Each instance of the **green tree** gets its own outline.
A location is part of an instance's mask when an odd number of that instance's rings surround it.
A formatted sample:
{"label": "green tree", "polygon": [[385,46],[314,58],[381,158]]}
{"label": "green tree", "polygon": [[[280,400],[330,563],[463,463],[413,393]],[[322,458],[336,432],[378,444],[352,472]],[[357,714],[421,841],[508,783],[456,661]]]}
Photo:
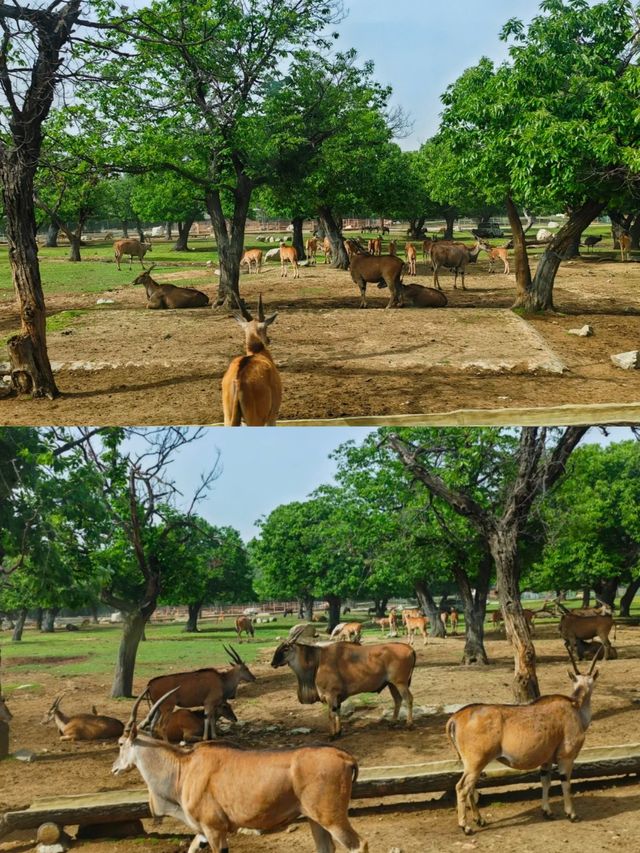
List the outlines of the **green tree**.
{"label": "green tree", "polygon": [[132,203],[138,215],[147,221],[163,221],[169,224],[176,222],[178,229],[178,239],[173,247],[174,251],[189,251],[188,242],[190,228],[196,220],[203,218],[205,209],[204,194],[201,188],[175,174],[169,173],[151,173],[140,176],[133,191]]}

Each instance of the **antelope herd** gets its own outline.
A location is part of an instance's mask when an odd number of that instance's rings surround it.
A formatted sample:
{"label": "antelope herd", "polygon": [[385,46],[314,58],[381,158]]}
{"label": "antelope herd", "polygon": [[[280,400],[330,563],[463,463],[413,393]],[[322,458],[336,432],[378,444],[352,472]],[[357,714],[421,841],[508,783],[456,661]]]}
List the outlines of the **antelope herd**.
{"label": "antelope herd", "polygon": [[[228,835],[241,828],[267,831],[285,826],[301,815],[308,819],[317,853],[332,853],[336,841],[350,851],[364,853],[368,846],[349,823],[348,812],[352,786],[358,772],[357,759],[332,745],[258,750],[220,743],[215,723],[222,717],[236,724],[238,719],[231,705],[241,685],[255,683],[257,679],[235,649],[224,647],[231,666],[166,674],[152,678],[135,701],[126,725],[114,718],[92,713],[63,714],[58,695],[41,722],[54,722],[63,741],[119,740],[119,753],[111,769],[115,776],[137,768],[147,785],[152,816],[173,816],[187,825],[195,835],[189,850],[193,853],[207,842],[215,853],[224,853]],[[549,796],[553,765],[558,767],[566,818],[577,820],[571,797],[571,775],[591,721],[591,698],[598,674],[597,661],[613,656],[609,636],[613,623],[612,608],[600,602],[595,608],[570,609],[556,598],[531,612],[530,625],[535,615],[560,616],[558,628],[572,667],[573,689],[571,695],[549,694],[523,705],[476,703],[457,709],[447,720],[445,734],[463,766],[456,790],[458,824],[466,835],[473,833],[472,822],[483,828],[485,821],[478,808],[476,785],[491,760],[525,772],[540,768],[543,817],[552,817]],[[425,639],[429,620],[419,609],[395,608],[372,622],[390,635],[392,641],[362,643],[363,621],[342,622],[335,627],[328,642],[319,639],[315,625],[296,624],[272,653],[271,668],[290,667],[296,679],[298,701],[304,705],[320,702],[327,706],[330,737],[341,735],[341,706],[348,697],[389,689],[393,702],[392,721],[397,721],[404,703],[407,728],[413,725],[413,695],[410,688],[417,660],[412,637],[418,631]],[[460,619],[457,606],[443,604],[436,620],[455,637]],[[581,643],[596,636],[601,640],[585,674],[578,669],[575,652],[582,658]],[[236,632],[254,634],[251,618],[240,615],[235,622]],[[0,699],[0,722],[9,723],[13,718],[4,699]],[[144,719],[137,723],[139,707],[146,699],[149,708]],[[498,626],[503,614],[494,609],[488,618]],[[409,642],[398,639],[405,628]]]}

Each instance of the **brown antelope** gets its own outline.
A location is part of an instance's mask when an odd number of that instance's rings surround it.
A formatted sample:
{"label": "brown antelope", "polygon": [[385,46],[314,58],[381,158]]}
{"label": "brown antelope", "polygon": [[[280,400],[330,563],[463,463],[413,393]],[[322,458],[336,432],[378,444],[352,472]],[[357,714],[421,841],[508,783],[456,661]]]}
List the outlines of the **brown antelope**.
{"label": "brown antelope", "polygon": [[366,308],[366,283],[379,283],[384,282],[390,291],[390,298],[387,307],[403,307],[402,280],[402,275],[404,264],[398,257],[390,256],[381,256],[375,257],[368,255],[357,255],[351,258],[350,271],[352,280],[358,285],[361,295],[360,308]]}
{"label": "brown antelope", "polygon": [[245,251],[240,262],[240,266],[247,265],[249,274],[252,274],[252,265],[255,263],[256,273],[260,273],[261,271],[263,256],[262,249],[250,249]]}
{"label": "brown antelope", "polygon": [[390,241],[389,243],[388,254],[391,256],[396,256],[397,252],[397,246],[396,241]]}
{"label": "brown antelope", "polygon": [[397,634],[398,632],[397,616],[396,611],[392,609],[390,612],[388,617],[383,617],[376,620],[381,629],[383,635],[386,633],[390,633]]}
{"label": "brown antelope", "polygon": [[405,251],[410,275],[416,275],[416,265],[417,255],[416,250],[413,244],[408,241],[405,246]]}
{"label": "brown antelope", "polygon": [[375,253],[375,240],[373,239],[369,239],[367,245],[367,249],[369,253],[369,254],[374,255]]}
{"label": "brown antelope", "polygon": [[308,260],[310,264],[316,265],[316,258],[318,250],[318,240],[315,238],[310,238],[306,241],[306,245],[305,247]]}
{"label": "brown antelope", "polygon": [[248,641],[256,635],[251,617],[245,616],[238,616],[235,621],[235,628],[239,642],[242,643],[242,633],[246,633]]}
{"label": "brown antelope", "polygon": [[447,636],[447,627],[449,619],[449,613],[446,611],[440,611],[440,620],[442,624],[444,631],[444,635]]}
{"label": "brown antelope", "polygon": [[0,695],[0,722],[9,723],[13,717],[13,716],[6,703],[6,700]]}
{"label": "brown antelope", "polygon": [[362,633],[362,625],[358,622],[351,622],[349,623],[340,623],[332,630],[330,637],[332,640],[347,641],[357,643],[361,643]]}
{"label": "brown antelope", "polygon": [[428,238],[423,241],[422,246],[422,253],[423,261],[427,261],[428,257],[430,260],[431,247],[438,241]]}
{"label": "brown antelope", "polygon": [[612,649],[609,634],[614,626],[614,622],[611,613],[601,613],[594,615],[576,615],[571,611],[560,606],[565,611],[561,617],[558,628],[566,645],[578,654],[580,661],[584,656],[583,642],[598,637],[604,648],[604,658],[608,659]]}
{"label": "brown antelope", "polygon": [[423,638],[423,645],[427,645],[427,635],[426,630],[428,623],[427,617],[423,616],[413,616],[407,615],[404,621],[408,636],[410,645],[413,645],[415,633],[420,633]]}
{"label": "brown antelope", "polygon": [[152,251],[152,246],[151,242],[147,243],[142,243],[137,239],[123,239],[114,242],[113,247],[118,270],[121,270],[120,262],[123,256],[129,255],[130,259],[130,271],[132,268],[132,260],[134,256],[138,258],[144,270],[143,259],[146,253]]}
{"label": "brown antelope", "polygon": [[[195,712],[185,708],[180,708],[173,711],[168,717],[160,718],[153,728],[153,736],[172,743],[203,741],[205,717],[205,711]],[[215,708],[214,715],[214,729],[219,718],[225,718],[233,722],[237,722],[237,718],[228,702],[224,702]]]}
{"label": "brown antelope", "polygon": [[322,244],[322,248],[324,255],[324,263],[326,264],[332,262],[333,253],[331,243],[327,237],[325,237]]}
{"label": "brown antelope", "polygon": [[[501,609],[499,608],[492,612],[490,617],[493,627],[499,630],[504,630],[504,624],[503,626],[504,618]],[[523,615],[528,628],[532,635],[535,635],[535,630],[534,619],[537,611],[523,608]]]}
{"label": "brown antelope", "polygon": [[331,746],[304,747],[295,749],[245,750],[239,747],[206,742],[188,750],[153,740],[149,734],[149,726],[157,707],[166,699],[166,694],[157,701],[138,727],[136,717],[141,697],[135,703],[120,744],[120,751],[112,767],[112,774],[119,775],[137,768],[149,789],[149,808],[154,817],[169,816],[182,821],[196,834],[189,848],[189,853],[194,853],[208,843],[212,853],[221,853],[228,850],[227,836],[242,827],[260,831],[281,829],[302,815],[308,818],[317,853],[333,853],[335,840],[352,853],[367,853],[367,843],[359,837],[349,822],[348,810],[352,786],[358,771],[357,761],[349,753]]}
{"label": "brown antelope", "polygon": [[433,288],[413,283],[407,285],[401,284],[400,286],[404,307],[427,308],[437,308],[446,307],[448,303],[448,299],[444,293]]}
{"label": "brown antelope", "polygon": [[56,698],[41,722],[44,726],[54,720],[62,741],[99,740],[118,739],[122,734],[125,727],[119,719],[93,713],[82,713],[69,716],[64,714],[59,707],[63,694]]}
{"label": "brown antelope", "polygon": [[492,274],[494,270],[496,260],[501,260],[503,264],[503,273],[507,276],[510,272],[510,267],[508,254],[508,250],[502,247],[494,248],[487,244],[483,244],[484,251],[488,254],[490,262],[489,271]]}
{"label": "brown antelope", "polygon": [[[176,705],[186,708],[204,708],[205,718],[202,740],[216,737],[215,722],[217,709],[230,699],[235,698],[239,683],[256,681],[256,679],[235,649],[224,647],[233,664],[228,670],[221,670],[210,668],[159,676],[149,681],[143,694],[152,703],[157,703],[159,698],[169,692],[171,695],[158,705],[157,711],[161,718],[160,723],[162,726]],[[159,721],[153,720],[154,724]]]}
{"label": "brown antelope", "polygon": [[287,246],[284,242],[280,242],[281,277],[286,277],[288,276],[286,263],[289,262],[294,271],[293,276],[295,278],[300,278],[300,272],[298,262],[298,252],[294,246]]}
{"label": "brown antelope", "polygon": [[154,268],[152,264],[149,269],[140,275],[133,281],[133,285],[141,285],[145,288],[148,309],[180,309],[206,307],[209,305],[209,298],[204,292],[191,288],[180,287],[170,284],[160,284],[153,279],[150,274]]}
{"label": "brown antelope", "polygon": [[337,736],[341,733],[340,705],[347,697],[366,692],[379,692],[388,686],[394,701],[393,720],[397,720],[402,701],[407,705],[407,726],[412,724],[413,698],[409,688],[416,659],[415,651],[404,643],[394,642],[360,646],[352,643],[337,643],[322,647],[298,643],[295,637],[277,646],[270,665],[275,668],[288,664],[294,672],[298,681],[298,700],[304,704],[312,704],[320,700],[328,706],[330,735]]}
{"label": "brown antelope", "polygon": [[382,253],[382,237],[378,237],[371,241],[373,246],[372,253],[374,255],[380,256]]}
{"label": "brown antelope", "polygon": [[457,636],[457,629],[459,621],[459,614],[456,608],[452,607],[449,614],[451,625],[451,631],[452,635]]}
{"label": "brown antelope", "polygon": [[560,695],[543,696],[526,705],[476,704],[468,705],[451,716],[446,726],[446,733],[463,764],[463,774],[456,786],[458,823],[466,835],[473,833],[467,821],[467,806],[471,811],[475,822],[480,826],[486,825],[477,807],[475,787],[485,767],[494,759],[514,769],[532,770],[540,766],[543,816],[550,819],[549,793],[552,765],[557,764],[562,786],[565,814],[572,821],[577,820],[571,799],[570,782],[574,763],[584,742],[586,731],[591,721],[591,697],[598,671],[594,670],[598,655],[594,658],[587,675],[581,674],[568,646],[574,671],[569,674],[575,685],[571,697]]}
{"label": "brown antelope", "polygon": [[279,373],[267,346],[270,342],[267,332],[268,326],[276,320],[277,313],[265,318],[261,293],[258,304],[258,319],[254,320],[246,307],[242,304],[241,309],[242,315],[235,314],[235,320],[244,328],[246,353],[232,360],[222,380],[222,401],[225,426],[239,426],[243,422],[248,426],[273,426],[276,422],[282,398],[282,387]]}
{"label": "brown antelope", "polygon": [[434,287],[441,290],[438,273],[441,268],[452,269],[454,274],[454,289],[457,289],[458,274],[461,276],[462,290],[466,289],[465,284],[465,271],[468,264],[476,260],[482,248],[481,243],[477,242],[474,248],[470,249],[462,244],[447,243],[443,241],[433,245],[431,249],[431,257],[434,269]]}
{"label": "brown antelope", "polygon": [[620,248],[621,254],[621,258],[623,262],[630,260],[631,238],[630,234],[620,234],[619,241]]}

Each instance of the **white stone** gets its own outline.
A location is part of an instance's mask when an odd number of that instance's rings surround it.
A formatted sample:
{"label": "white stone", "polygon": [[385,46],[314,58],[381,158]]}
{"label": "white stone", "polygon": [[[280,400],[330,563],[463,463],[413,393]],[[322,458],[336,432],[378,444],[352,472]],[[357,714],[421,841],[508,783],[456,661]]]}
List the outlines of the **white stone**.
{"label": "white stone", "polygon": [[613,364],[625,370],[638,369],[640,368],[640,351],[629,351],[631,352],[622,353],[610,356]]}
{"label": "white stone", "polygon": [[590,325],[586,325],[578,329],[571,329],[566,333],[573,335],[583,337],[589,337],[594,334],[593,329]]}
{"label": "white stone", "polygon": [[95,301],[97,305],[106,304],[114,304],[115,300],[111,299],[101,298]]}
{"label": "white stone", "polygon": [[298,727],[293,729],[289,732],[292,734],[310,734],[312,730],[310,728],[304,727]]}

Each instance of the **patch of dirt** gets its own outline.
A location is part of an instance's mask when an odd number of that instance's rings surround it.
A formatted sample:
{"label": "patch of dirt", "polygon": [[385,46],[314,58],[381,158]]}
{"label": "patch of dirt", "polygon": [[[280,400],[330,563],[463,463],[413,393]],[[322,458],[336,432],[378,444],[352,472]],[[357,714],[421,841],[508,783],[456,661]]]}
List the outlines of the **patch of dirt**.
{"label": "patch of dirt", "polygon": [[[414,802],[425,797],[413,797],[391,802],[365,801],[358,803],[353,825],[368,839],[372,853],[397,847],[406,852],[478,849],[494,850],[500,847],[541,852],[558,848],[577,853],[596,842],[598,850],[633,849],[640,826],[640,784],[613,785],[576,793],[575,804],[582,821],[574,826],[563,820],[548,825],[539,815],[539,791],[528,801],[493,792],[484,806],[489,825],[467,840],[457,830],[453,803]],[[357,757],[361,766],[398,765],[453,758],[444,730],[448,706],[478,701],[511,702],[512,663],[510,646],[497,632],[488,632],[487,647],[492,666],[460,668],[463,638],[430,639],[427,646],[417,645],[418,662],[412,685],[418,715],[413,730],[387,720],[391,702],[388,692],[350,699],[351,714],[344,719],[344,735],[338,743]],[[8,703],[14,715],[11,727],[11,750],[22,748],[63,756],[64,760],[24,763],[10,759],[0,764],[0,811],[25,806],[37,798],[63,791],[67,794],[142,786],[137,772],[116,778],[109,773],[117,747],[86,743],[60,743],[54,728],[37,725],[55,692],[67,691],[63,704],[67,711],[87,711],[95,702],[99,712],[126,719],[132,701],[108,699],[108,681],[83,675],[64,678],[38,671],[38,680],[45,689],[36,695],[21,690],[10,694]],[[327,719],[323,705],[301,706],[296,699],[294,677],[289,668],[274,670],[268,665],[274,648],[265,642],[253,669],[258,681],[240,687],[233,707],[243,725],[232,727],[226,737],[250,748],[267,748],[327,742]],[[602,663],[593,701],[593,720],[585,741],[587,747],[637,743],[640,666],[640,628],[626,626],[618,627],[618,659]],[[570,692],[566,655],[553,623],[540,626],[536,640],[539,679],[544,693]],[[313,850],[308,828],[300,825],[296,830],[258,839],[240,835],[232,839],[233,849],[244,853],[250,850],[278,851]],[[135,843],[135,847],[168,853],[181,848],[174,835],[186,833],[182,825],[166,820],[159,837]],[[102,853],[123,853],[132,849],[132,842],[93,841],[80,844],[80,849]],[[26,833],[18,840],[0,843],[0,850],[18,853],[33,834]],[[292,734],[290,730],[302,726],[312,729],[310,734]],[[552,805],[558,817],[562,809],[556,795]],[[142,689],[145,679],[137,678],[135,688]],[[368,641],[380,640],[369,632]]]}
{"label": "patch of dirt", "polygon": [[69,663],[82,662],[88,660],[88,656],[44,656],[40,657],[36,656],[26,657],[13,657],[3,665],[5,669],[10,669],[13,667],[31,664],[42,665],[48,665],[62,663]]}
{"label": "patch of dirt", "polygon": [[[447,309],[386,311],[387,293],[370,287],[370,311],[358,310],[358,293],[348,274],[321,266],[303,269],[299,280],[282,278],[272,266],[259,275],[243,275],[242,292],[252,306],[262,292],[267,309],[280,312],[273,330],[271,350],[282,373],[284,392],[281,420],[453,412],[458,409],[531,408],[590,403],[639,403],[640,371],[625,372],[611,365],[610,355],[637,348],[640,337],[640,264],[584,259],[561,266],[555,291],[556,313],[523,321],[506,311],[515,299],[514,276],[489,275],[482,264],[471,270],[466,291],[452,291],[450,276],[441,279],[450,302]],[[220,380],[230,360],[242,351],[242,335],[226,309],[194,309],[170,313],[146,311],[144,294],[139,288],[127,287],[100,296],[114,299],[114,305],[96,306],[96,294],[51,296],[47,304],[51,313],[74,308],[94,309],[73,322],[65,334],[51,334],[51,357],[68,365],[57,376],[63,396],[57,401],[8,400],[0,406],[1,424],[135,424],[212,423],[221,420]],[[158,280],[178,276],[215,299],[217,285],[207,270],[192,269],[158,276]],[[0,302],[0,334],[17,326],[15,306]],[[118,364],[112,368],[91,371],[67,369],[70,362]],[[540,365],[554,356],[567,368],[561,376],[550,373]],[[568,330],[588,323],[594,328],[594,337],[578,338],[567,334]],[[419,265],[418,282],[431,283],[425,265]],[[495,372],[484,369],[487,358],[503,366]]]}

